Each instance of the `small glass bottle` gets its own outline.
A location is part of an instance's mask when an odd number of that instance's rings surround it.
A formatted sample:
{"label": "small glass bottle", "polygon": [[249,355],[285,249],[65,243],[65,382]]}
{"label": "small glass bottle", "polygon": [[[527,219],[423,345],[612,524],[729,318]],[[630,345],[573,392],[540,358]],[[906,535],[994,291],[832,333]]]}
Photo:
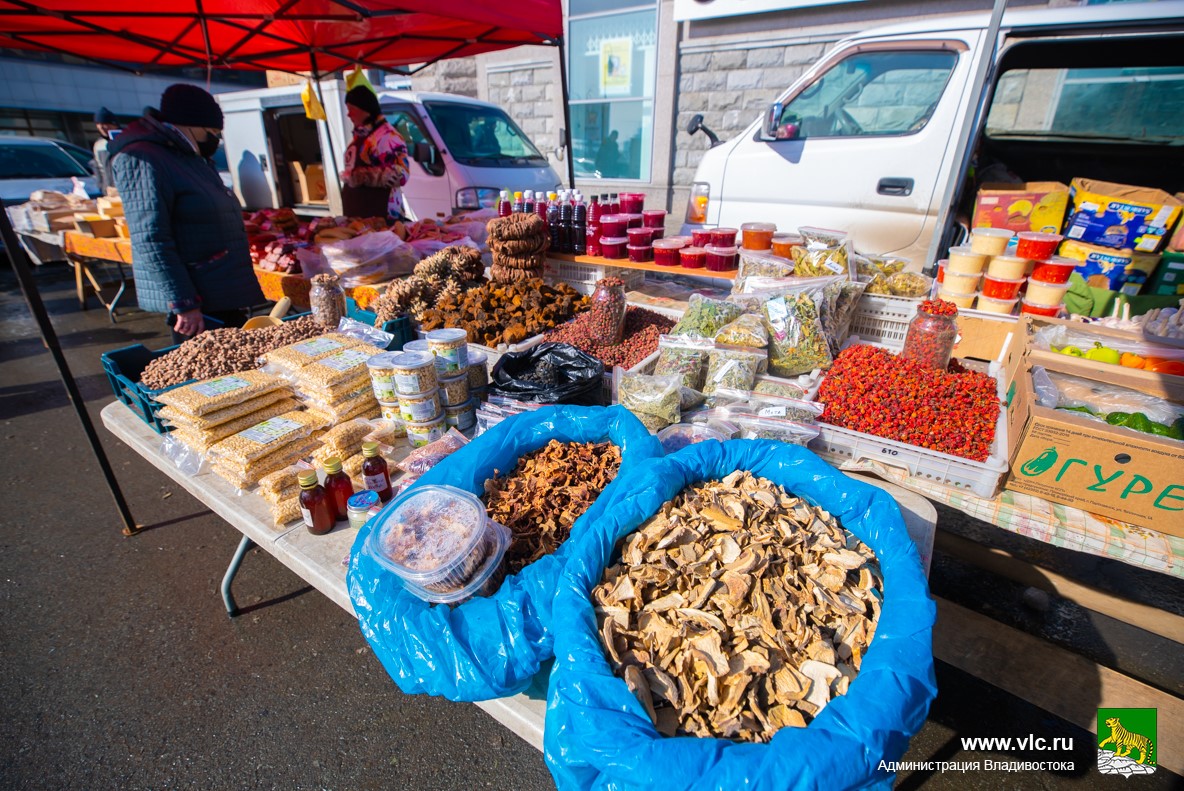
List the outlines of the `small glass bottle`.
{"label": "small glass bottle", "polygon": [[908,359],[926,368],[937,370],[947,370],[958,335],[957,308],[954,303],[939,299],[931,299],[921,303],[916,314],[909,324],[903,348],[899,355],[903,359]]}
{"label": "small glass bottle", "polygon": [[361,528],[371,517],[371,510],[379,505],[379,498],[377,492],[367,490],[356,493],[350,498],[347,504],[349,527],[357,529]]}
{"label": "small glass bottle", "polygon": [[589,312],[590,320],[589,339],[594,343],[605,345],[619,344],[622,339],[627,309],[624,282],[620,277],[610,277],[599,280],[591,299]]}
{"label": "small glass bottle", "polygon": [[535,213],[535,198],[533,190],[526,190],[524,192],[522,212],[531,214]]}
{"label": "small glass bottle", "polygon": [[337,275],[333,274],[319,274],[312,277],[309,294],[310,305],[314,320],[321,326],[327,329],[337,329],[340,319],[346,315],[346,295]]}
{"label": "small glass bottle", "polygon": [[609,204],[607,213],[615,215],[620,213],[620,204],[618,194],[614,193],[610,193],[609,198]]}
{"label": "small glass bottle", "polygon": [[298,480],[301,490],[299,497],[300,508],[307,530],[314,535],[322,535],[331,531],[336,521],[336,512],[331,497],[324,487],[319,485],[316,471],[309,471],[299,475]]}
{"label": "small glass bottle", "polygon": [[343,521],[347,519],[347,501],[354,493],[353,485],[348,476],[343,470],[341,460],[337,457],[329,457],[324,460],[324,466],[326,474],[324,487],[330,496],[331,501],[335,510],[335,521]]}
{"label": "small glass bottle", "polygon": [[364,458],[362,468],[362,475],[364,488],[377,493],[381,502],[385,503],[390,501],[393,495],[387,462],[382,457],[379,453],[378,443],[370,441],[362,444],[362,454]]}

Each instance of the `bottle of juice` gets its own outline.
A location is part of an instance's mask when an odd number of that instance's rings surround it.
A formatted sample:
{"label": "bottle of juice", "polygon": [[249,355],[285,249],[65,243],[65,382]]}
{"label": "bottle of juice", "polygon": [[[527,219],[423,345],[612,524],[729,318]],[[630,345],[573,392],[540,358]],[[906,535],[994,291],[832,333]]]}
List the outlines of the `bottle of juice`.
{"label": "bottle of juice", "polygon": [[345,521],[348,515],[347,506],[347,501],[354,493],[353,485],[348,476],[343,470],[341,460],[337,457],[330,457],[324,460],[324,465],[326,476],[324,487],[329,496],[335,512],[335,521]]}
{"label": "bottle of juice", "polygon": [[507,190],[500,190],[497,209],[499,217],[505,217],[512,213],[512,204]]}
{"label": "bottle of juice", "polygon": [[371,442],[362,444],[362,454],[364,458],[362,469],[363,484],[366,489],[377,493],[380,501],[384,503],[390,501],[393,495],[387,462],[380,454],[377,442]]}
{"label": "bottle of juice", "polygon": [[330,532],[337,521],[335,507],[328,492],[320,485],[315,471],[309,471],[299,475],[298,480],[301,490],[299,497],[300,508],[307,530],[314,535],[322,535]]}

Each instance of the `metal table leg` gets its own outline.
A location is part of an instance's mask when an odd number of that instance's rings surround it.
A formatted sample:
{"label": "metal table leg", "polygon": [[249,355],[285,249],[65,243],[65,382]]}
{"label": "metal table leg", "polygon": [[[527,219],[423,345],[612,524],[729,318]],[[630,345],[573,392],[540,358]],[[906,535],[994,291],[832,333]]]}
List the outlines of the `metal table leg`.
{"label": "metal table leg", "polygon": [[247,551],[254,547],[255,543],[245,535],[241,540],[223,578],[221,585],[221,593],[229,616],[234,617],[239,614],[239,610],[234,600],[231,590],[231,586]]}

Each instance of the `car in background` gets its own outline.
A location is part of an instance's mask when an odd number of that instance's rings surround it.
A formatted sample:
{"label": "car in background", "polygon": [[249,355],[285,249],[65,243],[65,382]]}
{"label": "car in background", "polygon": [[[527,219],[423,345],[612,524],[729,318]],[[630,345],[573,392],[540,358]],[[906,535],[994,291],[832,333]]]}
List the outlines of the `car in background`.
{"label": "car in background", "polygon": [[60,148],[89,172],[94,174],[95,170],[94,155],[93,150],[65,141],[59,140],[51,140]]}
{"label": "car in background", "polygon": [[91,197],[97,197],[99,193],[97,181],[87,168],[64,150],[57,141],[39,138],[18,136],[0,136],[0,198],[5,206],[26,202],[32,193],[39,190],[50,190],[68,194],[74,189],[73,179],[77,178],[82,181],[87,192]]}

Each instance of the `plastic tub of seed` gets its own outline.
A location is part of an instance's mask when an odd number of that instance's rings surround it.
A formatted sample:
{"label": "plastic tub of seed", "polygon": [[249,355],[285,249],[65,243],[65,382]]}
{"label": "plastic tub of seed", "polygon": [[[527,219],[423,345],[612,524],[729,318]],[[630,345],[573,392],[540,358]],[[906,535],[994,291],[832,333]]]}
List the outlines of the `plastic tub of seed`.
{"label": "plastic tub of seed", "polygon": [[408,443],[413,447],[422,447],[442,437],[446,431],[447,427],[442,413],[430,420],[415,422],[405,422],[405,427]]}
{"label": "plastic tub of seed", "polygon": [[456,406],[467,402],[470,396],[469,380],[467,370],[459,375],[439,379],[439,395],[441,402],[444,406]]}
{"label": "plastic tub of seed", "polygon": [[402,352],[391,361],[394,368],[394,387],[397,394],[413,395],[434,390],[438,387],[437,364],[434,355],[429,352]]}
{"label": "plastic tub of seed", "polygon": [[453,375],[465,371],[468,365],[467,346],[467,333],[464,329],[456,328],[446,328],[429,332],[427,338],[430,350],[435,355],[437,371],[441,374]]}
{"label": "plastic tub of seed", "polygon": [[395,385],[395,367],[394,360],[402,354],[398,352],[387,352],[372,357],[367,360],[367,365],[370,375],[372,388],[376,398],[380,402],[390,402],[396,399],[397,391]]}
{"label": "plastic tub of seed", "polygon": [[398,395],[399,414],[405,423],[413,423],[429,421],[439,416],[442,411],[442,406],[440,401],[439,390],[433,390],[412,395]]}
{"label": "plastic tub of seed", "polygon": [[476,403],[473,399],[459,405],[443,407],[446,425],[454,427],[463,432],[473,427],[476,421]]}
{"label": "plastic tub of seed", "polygon": [[426,338],[418,338],[404,344],[403,349],[404,352],[430,352],[429,344]]}
{"label": "plastic tub of seed", "polygon": [[488,355],[481,351],[471,348],[470,347],[468,355],[469,364],[468,371],[468,381],[470,390],[487,386],[489,381],[488,368]]}
{"label": "plastic tub of seed", "polygon": [[414,489],[379,514],[366,543],[366,550],[380,565],[396,574],[414,595],[431,602],[457,602],[484,588],[500,568],[510,537],[506,528],[488,518],[484,506],[474,495],[453,487],[426,485]]}

